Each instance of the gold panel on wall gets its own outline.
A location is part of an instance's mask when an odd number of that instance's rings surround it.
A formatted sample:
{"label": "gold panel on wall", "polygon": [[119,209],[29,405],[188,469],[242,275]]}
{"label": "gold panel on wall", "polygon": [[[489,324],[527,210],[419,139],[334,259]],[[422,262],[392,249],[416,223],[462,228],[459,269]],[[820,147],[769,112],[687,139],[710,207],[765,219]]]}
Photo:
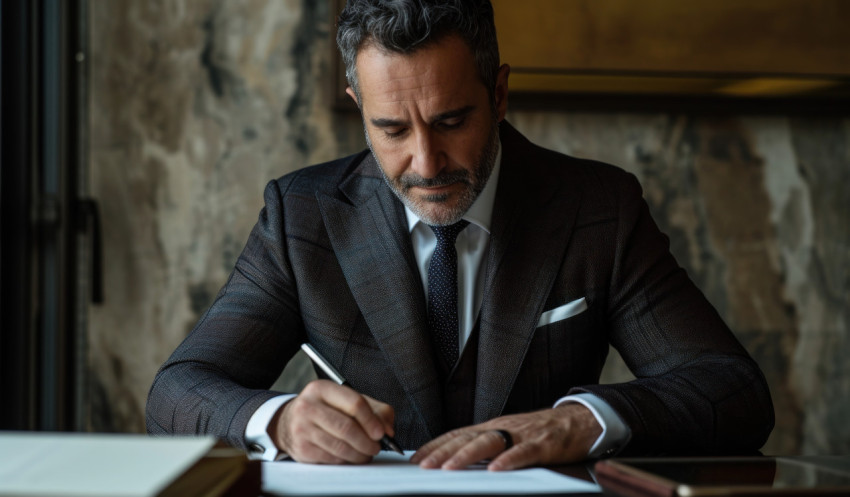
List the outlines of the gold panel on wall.
{"label": "gold panel on wall", "polygon": [[850,30],[845,26],[850,18],[850,0],[717,0],[705,1],[659,0],[493,0],[502,60],[512,66],[511,87],[514,92],[577,93],[607,93],[768,97],[846,95],[850,72]]}

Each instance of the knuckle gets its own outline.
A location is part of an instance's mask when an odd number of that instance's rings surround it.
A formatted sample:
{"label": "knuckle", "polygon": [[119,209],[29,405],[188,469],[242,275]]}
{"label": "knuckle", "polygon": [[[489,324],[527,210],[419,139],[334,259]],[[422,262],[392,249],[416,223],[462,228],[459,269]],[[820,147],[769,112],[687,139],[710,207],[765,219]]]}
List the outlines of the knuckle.
{"label": "knuckle", "polygon": [[369,404],[364,397],[358,396],[351,405],[354,413],[363,415],[368,414],[373,412]]}
{"label": "knuckle", "polygon": [[308,427],[296,419],[291,421],[288,425],[288,429],[287,431],[293,439],[298,440],[303,439],[308,431]]}
{"label": "knuckle", "polygon": [[342,427],[340,432],[345,439],[349,440],[353,440],[362,436],[362,431],[359,426],[354,423],[349,422]]}
{"label": "knuckle", "polygon": [[467,430],[462,428],[460,429],[456,429],[446,433],[433,442],[440,442],[443,446],[448,442],[455,442],[463,438],[467,440],[471,440],[474,435]]}
{"label": "knuckle", "polygon": [[455,452],[454,454],[446,454],[453,459],[460,460],[466,460],[472,457],[474,458],[477,454],[481,453],[480,448],[475,447],[471,444],[466,444]]}
{"label": "knuckle", "polygon": [[287,420],[287,424],[291,426],[302,426],[306,424],[307,420],[315,419],[318,410],[314,404],[307,402],[301,402],[292,406],[288,413]]}
{"label": "knuckle", "polygon": [[388,405],[385,404],[377,406],[376,411],[382,418],[386,418],[393,419],[394,417],[394,410]]}
{"label": "knuckle", "polygon": [[466,435],[470,435],[469,430],[463,428],[459,428],[451,431],[446,434],[445,436],[451,439],[460,437]]}
{"label": "knuckle", "polygon": [[503,446],[505,443],[505,441],[499,433],[494,430],[490,430],[485,433],[490,444],[498,446]]}
{"label": "knuckle", "polygon": [[295,417],[289,420],[285,425],[283,435],[295,441],[306,439],[310,431],[310,426],[303,422],[303,418]]}
{"label": "knuckle", "polygon": [[[303,388],[301,394],[309,396],[314,395],[320,387],[320,383],[317,381],[311,381]],[[300,397],[296,397],[297,400]]]}
{"label": "knuckle", "polygon": [[337,386],[328,380],[318,379],[309,382],[302,390],[299,396],[306,396],[310,398],[319,398],[324,397],[329,388]]}
{"label": "knuckle", "polygon": [[310,411],[311,405],[307,400],[299,397],[292,401],[290,406],[287,406],[287,411],[286,411],[291,419],[293,418],[297,419]]}
{"label": "knuckle", "polygon": [[342,440],[337,438],[332,440],[329,447],[330,452],[336,456],[343,457],[350,452],[349,446]]}
{"label": "knuckle", "polygon": [[510,450],[507,452],[511,459],[516,462],[522,462],[529,464],[541,460],[541,456],[544,448],[538,444],[534,443],[525,443],[516,445]]}
{"label": "knuckle", "polygon": [[524,442],[526,443],[521,443],[514,446],[511,451],[518,455],[531,455],[539,453],[542,449],[541,445],[533,442]]}
{"label": "knuckle", "polygon": [[331,422],[331,431],[345,437],[354,437],[357,432],[355,424],[351,418],[341,416],[337,416]]}
{"label": "knuckle", "polygon": [[292,441],[291,451],[290,449],[291,455],[298,460],[314,460],[316,456],[316,452],[315,448],[312,444],[308,443],[302,439],[296,439]]}

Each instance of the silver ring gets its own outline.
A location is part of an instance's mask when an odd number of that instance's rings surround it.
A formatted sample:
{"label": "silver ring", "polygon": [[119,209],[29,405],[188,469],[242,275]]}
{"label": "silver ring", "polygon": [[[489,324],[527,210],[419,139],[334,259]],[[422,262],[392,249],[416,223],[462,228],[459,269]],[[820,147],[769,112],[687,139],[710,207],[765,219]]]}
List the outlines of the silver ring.
{"label": "silver ring", "polygon": [[511,434],[507,430],[496,429],[495,432],[503,439],[505,446],[504,450],[506,451],[513,446],[513,439]]}

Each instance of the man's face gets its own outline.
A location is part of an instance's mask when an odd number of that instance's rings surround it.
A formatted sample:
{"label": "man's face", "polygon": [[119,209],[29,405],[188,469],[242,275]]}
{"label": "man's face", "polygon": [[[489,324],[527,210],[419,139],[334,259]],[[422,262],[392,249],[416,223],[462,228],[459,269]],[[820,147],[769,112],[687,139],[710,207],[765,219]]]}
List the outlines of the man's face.
{"label": "man's face", "polygon": [[[361,99],[359,103],[363,118],[367,141],[390,187],[405,204],[427,224],[438,225],[452,224],[461,218],[484,188],[494,165],[498,136],[498,122],[505,118],[508,66],[501,67],[493,100],[479,77],[472,53],[463,40],[453,35],[435,44],[407,55],[384,51],[372,45],[367,45],[359,51],[356,61]],[[347,92],[357,100],[350,88]]]}

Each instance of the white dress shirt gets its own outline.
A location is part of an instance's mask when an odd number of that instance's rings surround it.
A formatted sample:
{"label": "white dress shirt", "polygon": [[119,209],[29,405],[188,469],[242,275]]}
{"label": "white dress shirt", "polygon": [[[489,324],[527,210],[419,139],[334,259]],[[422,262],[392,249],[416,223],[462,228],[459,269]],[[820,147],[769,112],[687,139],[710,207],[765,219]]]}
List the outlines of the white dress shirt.
{"label": "white dress shirt", "polygon": [[[490,178],[484,189],[463,217],[470,223],[457,237],[458,285],[459,349],[461,353],[475,325],[482,302],[486,269],[486,255],[489,244],[492,212],[497,188],[501,163],[501,147],[499,144],[495,165]],[[588,453],[589,458],[612,455],[629,440],[631,433],[629,429],[610,405],[595,395],[586,393],[562,397],[556,402],[555,406],[570,402],[581,403],[593,413],[603,430]],[[254,455],[266,460],[274,460],[282,456],[267,433],[267,428],[276,411],[285,403],[296,396],[292,394],[278,396],[267,401],[252,415],[246,428],[246,440]],[[428,286],[428,266],[437,244],[436,236],[428,225],[424,223],[405,205],[406,214],[414,253],[426,295]]]}

